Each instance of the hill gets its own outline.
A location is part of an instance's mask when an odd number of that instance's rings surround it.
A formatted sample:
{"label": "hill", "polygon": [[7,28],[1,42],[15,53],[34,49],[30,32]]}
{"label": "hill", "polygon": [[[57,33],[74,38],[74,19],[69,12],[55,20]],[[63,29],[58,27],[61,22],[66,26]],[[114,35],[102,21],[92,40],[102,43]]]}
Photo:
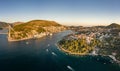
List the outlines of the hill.
{"label": "hill", "polygon": [[26,23],[27,24],[32,25],[36,25],[44,27],[49,26],[62,26],[54,21],[41,20],[33,20]]}
{"label": "hill", "polygon": [[40,31],[41,29],[41,33],[43,31],[43,27],[57,26],[61,26],[61,25],[53,21],[39,20],[33,20],[28,22],[20,24],[14,26],[13,29],[16,31],[23,31],[30,32],[32,30],[39,30]]}
{"label": "hill", "polygon": [[24,23],[13,26],[13,30],[10,31],[9,39],[14,40],[23,39],[32,38],[37,35],[38,36],[40,37],[42,33],[43,36],[43,34],[46,35],[53,33],[58,32],[65,29],[65,27],[53,21],[41,20],[34,20]]}
{"label": "hill", "polygon": [[113,23],[109,25],[108,24],[107,28],[115,28],[120,29],[120,25],[116,23]]}

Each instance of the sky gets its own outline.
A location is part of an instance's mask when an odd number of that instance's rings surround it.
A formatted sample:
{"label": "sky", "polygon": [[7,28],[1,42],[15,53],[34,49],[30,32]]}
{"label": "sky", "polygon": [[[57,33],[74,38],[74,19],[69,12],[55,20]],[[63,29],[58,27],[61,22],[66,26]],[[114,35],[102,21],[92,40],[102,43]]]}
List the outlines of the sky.
{"label": "sky", "polygon": [[84,26],[92,26],[103,25],[107,25],[113,23],[120,23],[120,0],[0,0],[0,21],[8,22],[13,23],[11,22],[16,22],[20,21],[25,22],[32,20],[38,19],[43,20],[50,20],[55,21],[61,24],[66,25]]}

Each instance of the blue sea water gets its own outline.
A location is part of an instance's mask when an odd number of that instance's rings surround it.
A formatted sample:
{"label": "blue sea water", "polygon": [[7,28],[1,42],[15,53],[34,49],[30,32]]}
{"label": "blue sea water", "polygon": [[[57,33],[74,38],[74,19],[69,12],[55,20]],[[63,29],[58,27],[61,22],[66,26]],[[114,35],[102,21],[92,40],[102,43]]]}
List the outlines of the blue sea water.
{"label": "blue sea water", "polygon": [[66,35],[73,32],[69,31],[66,31],[54,34],[53,36],[48,36],[38,39],[33,39],[22,41],[12,42],[8,42],[7,39],[7,35],[0,35],[0,71],[120,71],[120,67],[119,65],[115,63],[111,63],[109,58],[98,56],[77,56],[69,55],[59,50],[55,44],[60,40]]}

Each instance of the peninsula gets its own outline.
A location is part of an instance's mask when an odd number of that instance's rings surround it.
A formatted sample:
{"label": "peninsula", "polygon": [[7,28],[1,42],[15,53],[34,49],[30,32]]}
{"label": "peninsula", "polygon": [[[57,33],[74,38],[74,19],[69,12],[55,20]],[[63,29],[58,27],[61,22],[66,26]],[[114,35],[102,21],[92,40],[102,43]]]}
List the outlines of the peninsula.
{"label": "peninsula", "polygon": [[115,23],[113,23],[107,26],[101,26],[85,27],[80,27],[82,26],[76,27],[69,27],[69,30],[70,28],[73,32],[74,30],[74,33],[66,36],[61,40],[57,43],[58,47],[63,51],[69,54],[78,55],[97,55],[108,56],[114,60],[115,61],[119,63],[120,63],[120,47],[119,49],[120,45],[120,25]]}
{"label": "peninsula", "polygon": [[63,26],[53,21],[41,20],[34,20],[24,23],[15,24],[15,26],[13,23],[13,27],[11,27],[9,28],[8,37],[8,41],[17,41],[29,39],[34,38],[38,38],[48,35],[52,35],[54,33],[59,32],[63,30],[65,30],[65,26]]}

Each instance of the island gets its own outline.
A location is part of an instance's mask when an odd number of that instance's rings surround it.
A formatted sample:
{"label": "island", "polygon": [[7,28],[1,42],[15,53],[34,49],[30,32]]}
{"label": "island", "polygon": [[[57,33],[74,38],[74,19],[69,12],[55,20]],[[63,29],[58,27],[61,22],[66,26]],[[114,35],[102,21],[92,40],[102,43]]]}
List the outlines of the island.
{"label": "island", "polygon": [[98,26],[88,27],[76,26],[78,27],[70,26],[69,29],[70,29],[75,32],[71,34],[64,37],[62,40],[58,41],[57,45],[60,50],[66,53],[74,55],[93,55],[97,56],[95,55],[107,56],[113,59],[115,62],[120,63],[120,25],[115,23],[113,23],[107,26]]}
{"label": "island", "polygon": [[18,24],[15,23],[15,25],[13,24],[12,28],[10,25],[9,28],[8,37],[8,41],[17,41],[29,39],[34,38],[40,38],[47,35],[52,35],[54,33],[62,31],[66,29],[65,26],[59,24],[54,21],[42,20],[34,20],[27,22],[23,23],[21,22]]}

